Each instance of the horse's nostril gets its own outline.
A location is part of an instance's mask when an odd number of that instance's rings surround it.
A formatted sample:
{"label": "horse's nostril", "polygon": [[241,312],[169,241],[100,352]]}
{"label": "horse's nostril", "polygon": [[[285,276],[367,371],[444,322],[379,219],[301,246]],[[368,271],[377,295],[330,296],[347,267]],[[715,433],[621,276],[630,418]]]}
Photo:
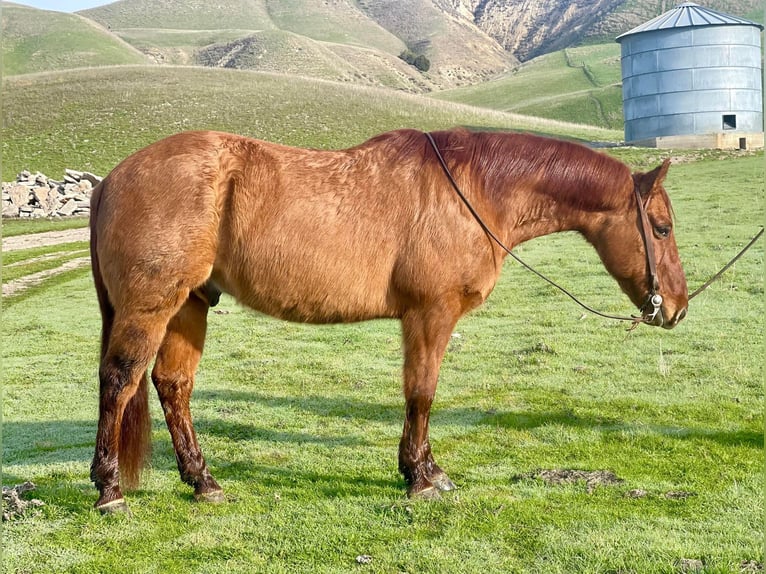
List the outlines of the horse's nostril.
{"label": "horse's nostril", "polygon": [[687,308],[684,308],[679,312],[677,316],[676,323],[680,322],[683,318],[684,319],[687,313]]}

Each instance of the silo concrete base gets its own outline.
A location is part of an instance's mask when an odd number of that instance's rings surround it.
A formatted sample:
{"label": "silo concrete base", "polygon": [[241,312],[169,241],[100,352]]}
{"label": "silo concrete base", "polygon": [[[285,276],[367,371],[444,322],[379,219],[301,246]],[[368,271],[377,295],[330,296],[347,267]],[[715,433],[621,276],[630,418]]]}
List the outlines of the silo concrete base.
{"label": "silo concrete base", "polygon": [[625,143],[630,146],[668,149],[764,149],[764,132],[747,133],[737,132],[735,133],[718,133],[698,135],[665,136],[634,141]]}

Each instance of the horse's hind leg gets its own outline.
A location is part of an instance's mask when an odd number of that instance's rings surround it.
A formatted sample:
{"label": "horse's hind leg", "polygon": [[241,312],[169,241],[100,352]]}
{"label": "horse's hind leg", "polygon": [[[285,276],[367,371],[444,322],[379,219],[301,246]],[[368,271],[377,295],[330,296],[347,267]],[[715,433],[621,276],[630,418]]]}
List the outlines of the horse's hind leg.
{"label": "horse's hind leg", "polygon": [[159,396],[173,443],[181,479],[194,488],[194,496],[199,501],[219,502],[224,500],[223,491],[210,473],[198,444],[190,413],[190,398],[194,383],[194,376],[202,354],[206,334],[208,303],[202,296],[192,293],[187,301],[170,321],[152,372],[152,379]]}
{"label": "horse's hind leg", "polygon": [[441,361],[459,313],[452,313],[448,306],[440,306],[424,310],[408,311],[402,319],[405,357],[404,370],[404,390],[406,405],[405,421],[399,449],[399,468],[408,484],[408,495],[428,498],[437,496],[440,490],[453,490],[455,486],[446,474],[434,461],[428,437],[428,430],[431,405],[435,394]]}
{"label": "horse's hind leg", "polygon": [[[128,511],[120,487],[120,467],[126,470],[126,486],[137,484],[138,476],[148,443],[135,436],[145,431],[146,416],[145,393],[136,393],[143,384],[145,389],[145,373],[162,340],[168,320],[175,312],[177,305],[169,301],[164,309],[136,310],[128,306],[122,311],[116,312],[110,329],[104,330],[109,340],[104,342],[99,372],[100,389],[99,416],[95,453],[91,467],[91,477],[100,495],[95,507],[103,512]],[[126,410],[127,405],[134,399],[140,403]]]}

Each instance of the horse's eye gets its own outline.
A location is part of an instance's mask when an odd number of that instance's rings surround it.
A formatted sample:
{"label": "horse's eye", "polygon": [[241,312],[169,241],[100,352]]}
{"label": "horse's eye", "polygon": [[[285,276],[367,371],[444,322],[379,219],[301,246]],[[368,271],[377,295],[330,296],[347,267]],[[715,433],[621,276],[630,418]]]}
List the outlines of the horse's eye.
{"label": "horse's eye", "polygon": [[671,227],[666,225],[658,225],[653,228],[658,238],[668,238],[671,232]]}

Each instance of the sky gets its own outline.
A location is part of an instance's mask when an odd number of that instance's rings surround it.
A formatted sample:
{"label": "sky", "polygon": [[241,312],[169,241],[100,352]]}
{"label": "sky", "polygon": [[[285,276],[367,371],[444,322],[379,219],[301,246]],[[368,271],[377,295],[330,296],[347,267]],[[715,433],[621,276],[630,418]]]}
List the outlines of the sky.
{"label": "sky", "polygon": [[116,0],[12,0],[16,3],[42,9],[64,12],[73,12],[107,4],[114,2]]}

